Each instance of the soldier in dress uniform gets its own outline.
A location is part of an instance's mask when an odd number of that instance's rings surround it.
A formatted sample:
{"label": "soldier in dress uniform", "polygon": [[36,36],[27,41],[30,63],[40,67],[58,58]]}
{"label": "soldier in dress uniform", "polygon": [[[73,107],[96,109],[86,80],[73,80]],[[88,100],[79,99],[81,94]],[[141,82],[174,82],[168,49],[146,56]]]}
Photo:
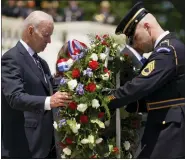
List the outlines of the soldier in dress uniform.
{"label": "soldier in dress uniform", "polygon": [[[125,34],[129,39],[129,44],[140,53],[152,52],[150,56],[142,68],[139,75],[127,82],[119,88],[113,91],[108,97],[110,101],[109,106],[110,109],[115,109],[128,104],[127,108],[132,110],[135,109],[138,111],[147,109],[148,113],[148,117],[143,137],[141,143],[142,148],[140,153],[136,158],[185,158],[185,46],[181,41],[176,38],[174,34],[163,30],[153,15],[144,8],[142,2],[135,4],[121,21],[116,30],[116,34]],[[136,101],[137,107],[128,105]],[[142,105],[140,105],[140,101],[142,98]]]}

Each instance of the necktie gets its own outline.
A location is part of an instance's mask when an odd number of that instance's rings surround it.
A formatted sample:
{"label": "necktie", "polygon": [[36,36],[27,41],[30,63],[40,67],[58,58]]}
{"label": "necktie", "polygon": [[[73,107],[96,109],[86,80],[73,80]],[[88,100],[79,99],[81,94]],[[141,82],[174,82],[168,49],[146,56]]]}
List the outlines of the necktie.
{"label": "necktie", "polygon": [[46,83],[47,83],[47,82],[43,68],[38,55],[36,54],[38,53],[34,53],[33,57],[35,60],[37,66],[42,74],[44,78]]}

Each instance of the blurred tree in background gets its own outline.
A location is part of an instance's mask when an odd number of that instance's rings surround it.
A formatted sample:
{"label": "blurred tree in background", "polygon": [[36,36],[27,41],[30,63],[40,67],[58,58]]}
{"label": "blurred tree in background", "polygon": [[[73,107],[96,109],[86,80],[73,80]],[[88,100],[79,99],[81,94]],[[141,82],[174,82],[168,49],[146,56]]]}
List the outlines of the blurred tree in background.
{"label": "blurred tree in background", "polygon": [[[172,32],[175,32],[178,37],[185,42],[185,11],[184,7],[185,5],[185,1],[173,0],[143,0],[146,9],[148,9],[151,13],[155,15],[157,19],[163,28]],[[136,2],[141,0],[124,0],[120,1],[109,1],[111,5],[111,12],[116,18],[115,25],[118,24],[125,14]],[[94,18],[93,17],[94,14],[99,12],[101,0],[94,0],[89,1],[79,1],[79,6],[83,9],[84,13],[84,20],[86,21],[90,21]],[[59,14],[63,14],[63,8],[65,8],[68,4],[68,0],[62,0],[58,1],[60,6],[59,9]],[[44,0],[35,0],[37,9],[41,9],[41,2]],[[7,0],[2,0],[2,5],[7,2],[5,1]],[[47,0],[51,2],[53,0]]]}

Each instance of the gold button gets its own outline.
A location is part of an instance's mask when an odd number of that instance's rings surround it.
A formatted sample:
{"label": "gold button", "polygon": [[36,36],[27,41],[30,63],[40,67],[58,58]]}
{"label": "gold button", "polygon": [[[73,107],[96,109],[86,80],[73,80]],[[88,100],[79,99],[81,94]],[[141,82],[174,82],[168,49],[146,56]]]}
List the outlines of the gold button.
{"label": "gold button", "polygon": [[164,120],[162,123],[163,125],[167,123],[165,122]]}

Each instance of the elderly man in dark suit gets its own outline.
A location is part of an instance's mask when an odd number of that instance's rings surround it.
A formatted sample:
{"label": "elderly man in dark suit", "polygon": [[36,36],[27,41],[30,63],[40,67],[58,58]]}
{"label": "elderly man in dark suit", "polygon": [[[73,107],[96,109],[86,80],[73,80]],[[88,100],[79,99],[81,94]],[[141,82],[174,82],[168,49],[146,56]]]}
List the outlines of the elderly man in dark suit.
{"label": "elderly man in dark suit", "polygon": [[11,49],[2,56],[2,80],[1,78],[2,86],[2,131],[3,151],[6,151],[6,155],[2,151],[2,156],[9,158],[56,158],[52,154],[52,149],[54,146],[52,142],[53,136],[53,120],[52,109],[61,106],[63,106],[70,102],[71,96],[64,92],[57,92],[52,94],[54,88],[53,81],[48,65],[45,61],[36,54],[44,50],[47,44],[51,42],[50,38],[53,32],[54,27],[53,20],[51,16],[41,11],[33,11],[24,21],[23,26],[22,39]]}
{"label": "elderly man in dark suit", "polygon": [[[137,101],[136,106],[136,110],[148,110],[148,117],[143,137],[141,142],[142,148],[138,158],[154,158],[165,158],[169,159],[176,158],[185,158],[185,45],[172,33],[163,30],[153,15],[146,10],[141,2],[140,2],[133,6],[120,23],[116,29],[116,34],[124,34],[130,39],[129,44],[141,54],[153,51],[142,68],[140,74],[113,92],[108,98],[110,99],[109,108],[114,109]],[[140,100],[142,99],[142,106]],[[131,104],[130,106],[127,107],[133,107]]]}

